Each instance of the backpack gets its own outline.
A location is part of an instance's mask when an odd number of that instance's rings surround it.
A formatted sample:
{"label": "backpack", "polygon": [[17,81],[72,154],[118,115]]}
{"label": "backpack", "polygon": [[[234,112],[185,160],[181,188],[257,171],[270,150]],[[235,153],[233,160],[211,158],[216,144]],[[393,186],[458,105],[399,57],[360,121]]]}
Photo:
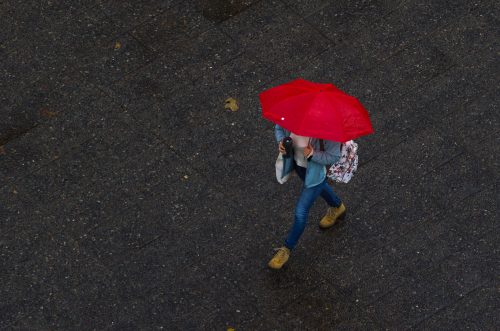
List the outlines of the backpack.
{"label": "backpack", "polygon": [[[339,160],[333,164],[327,167],[327,177],[331,180],[335,182],[348,183],[351,179],[354,173],[357,169],[358,163],[358,153],[357,155],[358,145],[352,140],[345,143],[341,144],[341,156]],[[320,140],[320,150],[324,152],[324,145],[323,140]]]}

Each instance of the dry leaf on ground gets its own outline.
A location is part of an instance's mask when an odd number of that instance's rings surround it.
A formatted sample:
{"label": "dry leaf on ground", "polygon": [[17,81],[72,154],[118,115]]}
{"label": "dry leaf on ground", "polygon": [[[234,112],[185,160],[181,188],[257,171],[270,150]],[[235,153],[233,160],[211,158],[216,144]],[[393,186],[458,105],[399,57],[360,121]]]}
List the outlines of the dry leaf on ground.
{"label": "dry leaf on ground", "polygon": [[46,108],[44,108],[40,110],[40,114],[42,117],[49,118],[57,117],[58,113],[53,111],[50,111]]}
{"label": "dry leaf on ground", "polygon": [[238,110],[239,108],[238,104],[236,99],[230,97],[225,100],[225,104],[224,108],[227,109],[229,109],[234,112]]}

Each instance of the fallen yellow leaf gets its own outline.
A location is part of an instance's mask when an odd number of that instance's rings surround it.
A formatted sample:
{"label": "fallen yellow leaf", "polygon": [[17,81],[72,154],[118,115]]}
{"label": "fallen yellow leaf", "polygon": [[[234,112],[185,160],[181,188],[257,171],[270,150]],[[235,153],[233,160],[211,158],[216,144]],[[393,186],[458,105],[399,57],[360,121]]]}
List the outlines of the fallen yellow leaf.
{"label": "fallen yellow leaf", "polygon": [[228,328],[227,331],[235,331],[235,329],[233,328]]}
{"label": "fallen yellow leaf", "polygon": [[59,113],[52,111],[50,111],[46,108],[44,108],[40,110],[40,112],[41,116],[47,118],[52,118],[57,116],[58,114]]}
{"label": "fallen yellow leaf", "polygon": [[238,110],[239,108],[238,104],[236,99],[230,97],[225,100],[225,104],[224,108],[227,109],[229,109],[234,112]]}
{"label": "fallen yellow leaf", "polygon": [[121,48],[121,43],[118,41],[116,41],[114,47],[115,50],[117,50]]}

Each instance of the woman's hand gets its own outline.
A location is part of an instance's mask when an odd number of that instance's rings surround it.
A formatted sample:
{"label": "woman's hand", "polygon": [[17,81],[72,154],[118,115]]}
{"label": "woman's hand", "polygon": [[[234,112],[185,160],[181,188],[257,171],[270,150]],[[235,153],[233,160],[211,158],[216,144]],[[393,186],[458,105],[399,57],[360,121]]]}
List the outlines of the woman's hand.
{"label": "woman's hand", "polygon": [[283,145],[282,141],[280,141],[279,144],[279,152],[284,155],[286,154],[286,151],[284,146]]}
{"label": "woman's hand", "polygon": [[313,148],[311,144],[309,142],[308,146],[305,147],[303,151],[304,157],[308,158],[308,157],[312,155],[313,151]]}

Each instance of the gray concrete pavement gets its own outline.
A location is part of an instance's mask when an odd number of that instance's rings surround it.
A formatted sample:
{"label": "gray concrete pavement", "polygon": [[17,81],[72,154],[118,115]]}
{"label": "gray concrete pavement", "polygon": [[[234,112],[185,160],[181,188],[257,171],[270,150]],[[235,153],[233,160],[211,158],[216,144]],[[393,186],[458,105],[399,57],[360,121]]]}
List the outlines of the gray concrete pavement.
{"label": "gray concrete pavement", "polygon": [[[340,2],[323,0],[167,1],[7,1],[0,2],[0,88],[1,92],[0,157],[0,330],[88,329],[243,330],[493,330],[499,327],[498,157],[499,151],[498,68],[498,4],[494,1],[455,1],[377,0]],[[274,161],[277,153],[271,124],[261,118],[258,94],[264,89],[297,77],[332,83],[360,99],[370,112],[376,134],[360,139],[360,168],[350,184],[334,186],[350,211],[346,221],[325,232],[315,226],[325,207],[321,200],[311,210],[310,223],[285,269],[274,273],[266,267],[275,247],[280,246],[293,220],[293,211],[300,184],[296,179],[282,186],[274,180]],[[236,97],[241,108],[235,113],[223,108],[226,97]]]}

